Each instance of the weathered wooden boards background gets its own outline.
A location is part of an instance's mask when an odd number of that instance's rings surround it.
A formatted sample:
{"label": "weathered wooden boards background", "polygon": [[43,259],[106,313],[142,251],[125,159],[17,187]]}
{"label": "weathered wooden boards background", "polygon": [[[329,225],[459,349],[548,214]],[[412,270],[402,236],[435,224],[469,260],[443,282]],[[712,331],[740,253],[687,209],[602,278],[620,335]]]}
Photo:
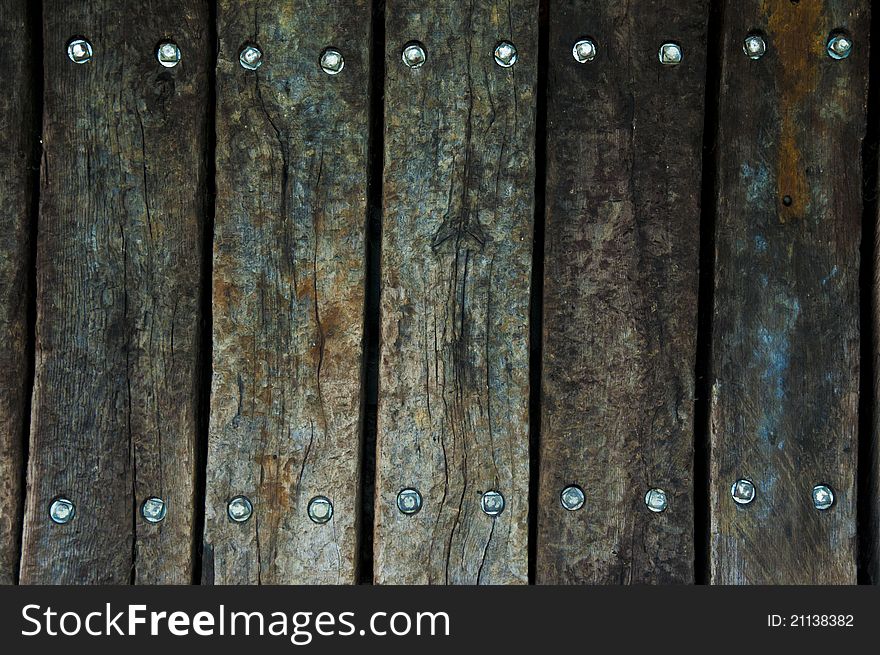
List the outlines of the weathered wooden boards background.
{"label": "weathered wooden boards background", "polygon": [[[200,266],[204,207],[208,61],[208,17],[206,4],[176,2],[71,4],[53,0],[44,5],[45,78],[42,159],[36,269],[36,366],[30,436],[27,500],[21,562],[22,583],[153,583],[190,581],[194,532],[199,330]],[[140,503],[151,494],[167,499],[169,517],[159,525],[148,525],[137,516]],[[175,69],[160,68],[154,54],[158,40],[173,36],[185,57]],[[76,519],[64,526],[53,524],[46,515],[53,497],[63,495],[76,503]],[[86,36],[94,46],[94,60],[78,66],[66,57],[67,42],[74,35]]]}
{"label": "weathered wooden boards background", "polygon": [[[280,3],[269,0],[249,3],[219,2],[219,57],[217,67],[217,188],[213,282],[213,376],[207,486],[204,581],[222,583],[354,583],[358,540],[361,372],[366,250],[370,21],[367,1]],[[243,494],[254,504],[254,518],[240,525],[227,519],[227,500]],[[346,62],[339,75],[328,76],[317,66],[322,50],[329,46],[340,48]],[[313,497],[326,496],[333,504],[333,520],[320,526],[309,519],[307,506]],[[250,41],[265,53],[263,66],[252,72],[239,66],[239,49]]]}
{"label": "weathered wooden boards background", "polygon": [[[694,387],[700,210],[700,185],[708,3],[671,1],[636,3],[555,2],[550,4],[542,410],[537,568],[538,583],[590,583],[691,582],[694,575],[693,504]],[[579,485],[586,495],[585,507],[573,512],[563,508],[559,495],[567,485]],[[593,61],[580,64],[571,55],[572,44],[585,37],[595,41],[598,53]],[[684,55],[680,66],[664,66],[657,57],[662,43],[679,43]],[[649,511],[643,498],[652,487],[666,491],[669,507],[663,514]]]}
{"label": "weathered wooden boards background", "polygon": [[[717,229],[713,333],[713,381],[711,405],[711,578],[715,583],[854,583],[856,579],[856,471],[859,375],[859,250],[862,213],[860,155],[866,121],[868,49],[857,45],[849,58],[838,62],[824,52],[830,31],[842,29],[858,44],[868,43],[868,3],[851,0],[794,3],[750,1],[730,4],[725,11],[717,147]],[[768,55],[754,62],[742,55],[742,35],[756,29],[767,35]],[[730,486],[739,477],[754,482],[758,494],[749,506],[739,506],[731,499]],[[828,484],[836,494],[835,507],[822,513],[814,509],[810,492],[815,484]]]}
{"label": "weathered wooden boards background", "polygon": [[[376,499],[375,579],[384,583],[527,583],[529,445],[528,424],[528,318],[533,213],[538,7],[534,0],[465,4],[418,0],[392,1],[386,4],[385,152],[382,269],[382,349],[380,359]],[[410,517],[397,510],[396,495],[405,487],[417,488],[423,499],[423,510]],[[422,68],[410,69],[401,61],[402,48],[411,39],[423,43],[428,59]],[[505,39],[515,43],[519,61],[509,69],[496,65],[492,52]],[[481,510],[481,494],[494,490],[505,496],[505,510],[493,519]]]}
{"label": "weathered wooden boards background", "polygon": [[[859,286],[863,212],[861,150],[867,123],[870,6],[867,0],[749,0],[721,3],[656,0],[634,3],[518,0],[464,4],[427,0],[320,2],[44,2],[42,8],[0,0],[0,37],[15,41],[0,98],[0,366],[0,583],[411,583],[699,583],[703,556],[711,583],[850,583],[876,569],[877,451],[863,421],[862,451],[875,459],[858,463],[860,376],[877,372],[859,370],[872,330],[858,320],[869,289]],[[849,59],[833,61],[824,49],[833,30],[845,30],[856,44]],[[57,495],[76,503],[76,518],[64,526],[50,522],[47,508]],[[164,38],[179,43],[183,61],[173,69],[159,66],[154,52]],[[754,481],[758,497],[748,507],[734,504],[729,489],[738,477]],[[406,486],[420,490],[424,507],[412,516],[397,511],[396,496]],[[92,41],[93,61],[76,66],[65,53],[75,35]],[[139,515],[144,498],[165,498],[168,517],[153,526]],[[810,490],[821,482],[834,488],[837,503],[826,513],[813,509]],[[346,64],[338,76],[322,73],[318,60],[327,46],[340,49]],[[502,39],[515,43],[519,61],[508,69],[495,64],[492,51]],[[248,522],[229,521],[227,503],[242,494],[254,504]],[[563,509],[559,494],[566,485],[580,485],[587,500],[576,512]],[[334,503],[331,521],[311,522],[307,505],[317,495]],[[751,61],[741,47],[750,31],[764,35],[768,54]],[[410,41],[423,43],[428,61],[413,70],[400,60]],[[597,42],[596,59],[577,64],[570,49],[582,37]],[[494,519],[480,510],[485,491],[503,493],[506,508]],[[683,63],[664,67],[657,54],[665,41],[682,46]],[[257,71],[239,66],[239,52],[251,43],[264,53]],[[649,512],[644,493],[657,486],[669,497],[664,513]],[[712,446],[708,470],[695,477],[695,447]],[[364,448],[376,457],[376,484],[362,480]],[[366,233],[370,211],[383,218],[380,243]],[[696,375],[709,377],[712,397],[695,396]],[[368,253],[381,247],[381,262],[368,280]],[[855,516],[859,474],[864,506],[875,510]],[[539,347],[541,384],[529,385]]]}

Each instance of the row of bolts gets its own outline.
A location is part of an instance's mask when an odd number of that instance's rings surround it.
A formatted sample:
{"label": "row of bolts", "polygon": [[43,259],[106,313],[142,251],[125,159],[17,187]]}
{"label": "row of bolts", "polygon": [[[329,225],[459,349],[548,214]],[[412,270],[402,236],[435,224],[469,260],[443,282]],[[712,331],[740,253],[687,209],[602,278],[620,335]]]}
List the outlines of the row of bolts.
{"label": "row of bolts", "polygon": [[[846,59],[852,51],[852,40],[845,32],[835,31],[830,34],[826,44],[826,52],[832,59]],[[403,63],[414,69],[421,67],[428,59],[424,45],[417,41],[409,41],[400,53]],[[344,57],[338,49],[329,46],[322,51],[319,60],[320,68],[329,75],[339,74],[344,68]],[[68,56],[74,63],[85,64],[93,58],[92,44],[84,38],[74,38],[68,44]],[[254,71],[263,64],[263,53],[257,45],[246,42],[239,51],[239,60],[241,67]],[[498,43],[493,52],[495,63],[504,68],[510,68],[519,60],[515,44],[505,40]],[[166,41],[159,44],[156,54],[158,62],[163,66],[170,68],[175,66],[181,61],[181,52],[176,42]],[[577,41],[572,48],[572,56],[579,63],[586,63],[595,59],[599,50],[594,40],[584,38]],[[743,51],[751,59],[759,59],[767,53],[767,42],[760,33],[751,33],[743,40]],[[662,64],[672,66],[680,64],[684,58],[680,44],[669,42],[660,46],[658,57]]]}
{"label": "row of bolts", "polygon": [[[852,41],[844,32],[836,31],[830,34],[826,46],[826,52],[832,59],[846,59],[851,53]],[[241,523],[248,521],[253,513],[253,505],[246,496],[236,496],[227,502],[227,515],[232,522]],[[308,516],[314,522],[320,524],[327,523],[333,516],[333,503],[325,496],[317,496],[308,503]],[[49,514],[54,523],[67,524],[74,518],[76,511],[74,502],[60,496],[51,503]],[[141,504],[141,514],[144,520],[154,524],[163,521],[168,510],[165,501],[157,497],[149,497]],[[413,70],[420,67],[428,60],[424,45],[417,41],[411,41],[405,45],[401,53],[402,62]],[[397,507],[403,514],[410,515],[418,513],[422,507],[422,497],[418,490],[408,487],[397,495]],[[336,75],[344,69],[344,57],[339,50],[329,47],[323,50],[319,59],[320,68],[329,75]],[[74,38],[68,44],[68,56],[74,63],[85,64],[93,58],[92,44],[82,38]],[[757,490],[749,479],[740,479],[733,483],[730,495],[738,505],[747,505],[754,501]],[[580,510],[586,502],[583,489],[575,484],[562,489],[560,500],[562,507],[569,511]],[[516,46],[509,41],[500,41],[493,52],[495,63],[504,68],[512,67],[518,60]],[[240,49],[239,60],[242,67],[254,71],[263,64],[263,53],[256,44],[247,43]],[[156,55],[160,64],[165,67],[174,67],[181,61],[181,51],[175,42],[167,41],[159,44]],[[579,63],[586,63],[595,59],[598,53],[598,47],[593,39],[585,38],[577,41],[572,48],[572,57]],[[743,51],[750,59],[759,59],[767,53],[767,42],[761,34],[751,33],[743,40]],[[505,502],[503,495],[496,491],[487,491],[481,497],[481,510],[494,518],[504,512]],[[680,44],[669,42],[661,45],[658,55],[661,64],[675,66],[683,61],[683,52]],[[668,506],[667,494],[662,488],[652,488],[645,494],[644,501],[649,511],[657,513],[664,512]],[[831,508],[834,503],[834,492],[825,484],[813,486],[812,499],[814,507],[821,511]]]}
{"label": "row of bolts", "polygon": [[[230,499],[227,504],[227,516],[233,523],[244,523],[250,519],[254,510],[252,502],[245,496],[239,495]],[[333,504],[326,496],[316,496],[309,502],[307,511],[310,519],[317,524],[327,523],[333,516]],[[405,515],[417,514],[422,507],[423,501],[420,492],[413,488],[405,488],[399,492],[396,502],[398,510]],[[67,498],[59,497],[52,501],[49,511],[50,519],[57,524],[67,524],[74,518],[76,511],[74,503]],[[153,524],[163,521],[167,513],[166,501],[158,497],[149,497],[141,505],[140,512],[143,519]],[[731,495],[735,503],[743,506],[752,503],[757,496],[755,484],[747,479],[739,479],[731,486]],[[568,485],[560,492],[560,503],[565,510],[576,511],[583,507],[586,499],[583,489],[576,485]],[[492,490],[482,494],[481,508],[484,513],[493,518],[501,514],[505,507],[505,498],[500,492]],[[821,512],[830,509],[834,503],[834,493],[828,485],[820,484],[813,487],[811,496],[814,507]],[[667,494],[662,488],[652,488],[645,494],[644,501],[649,511],[656,513],[664,512],[668,506]]]}

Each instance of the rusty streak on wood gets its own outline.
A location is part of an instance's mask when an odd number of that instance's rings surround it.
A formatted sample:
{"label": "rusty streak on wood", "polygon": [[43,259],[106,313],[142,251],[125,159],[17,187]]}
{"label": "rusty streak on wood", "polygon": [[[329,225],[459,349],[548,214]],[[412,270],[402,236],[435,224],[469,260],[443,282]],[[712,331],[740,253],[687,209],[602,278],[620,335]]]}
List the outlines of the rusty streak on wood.
{"label": "rusty streak on wood", "polygon": [[778,200],[782,204],[782,197],[787,196],[792,200],[789,210],[780,212],[780,218],[783,222],[790,217],[803,216],[809,194],[809,189],[797,143],[797,107],[814,91],[819,80],[819,67],[812,65],[815,60],[824,56],[827,34],[823,27],[822,7],[820,2],[805,2],[802,7],[795,3],[773,0],[762,2],[762,11],[767,17],[767,30],[772,37],[772,49],[779,59],[779,113],[781,121],[777,154],[778,187],[785,190]]}
{"label": "rusty streak on wood", "polygon": [[33,68],[28,64],[33,47],[27,22],[27,5],[17,0],[1,0],[0,5],[0,43],[10,44],[4,57],[4,82],[0,100],[0,203],[0,345],[0,465],[0,566],[0,584],[13,584],[15,576],[21,527],[20,510],[22,487],[22,456],[27,388],[28,368],[26,347],[28,326],[27,305],[31,291],[28,277],[29,233],[32,210],[33,171],[38,162],[38,119],[32,98]]}
{"label": "rusty streak on wood", "polygon": [[[538,583],[685,583],[693,580],[693,404],[700,208],[700,182],[708,2],[605,3],[559,2],[551,4],[548,104],[548,144],[541,456],[536,573]],[[571,56],[573,43],[588,36],[597,43],[598,57],[582,65]],[[580,485],[587,499],[581,510],[569,511],[561,506],[560,493],[568,485]],[[680,44],[684,54],[681,66],[664,67],[657,56],[661,45],[668,40]],[[655,486],[666,491],[669,507],[664,513],[650,513],[643,498]]]}
{"label": "rusty streak on wood", "polygon": [[[723,584],[855,583],[856,529],[855,502],[859,375],[859,256],[861,204],[860,155],[866,120],[869,8],[868,0],[831,0],[794,4],[787,0],[746,0],[728,5],[723,15],[724,31],[717,159],[718,184],[711,424],[711,581]],[[836,62],[824,52],[830,31],[847,29],[856,43],[850,58]],[[769,53],[755,62],[742,53],[742,37],[753,28],[765,32]],[[737,478],[749,478],[757,487],[757,498],[748,506],[736,506],[729,490]],[[833,487],[836,504],[824,513],[813,508],[811,488],[820,482]]]}
{"label": "rusty streak on wood", "polygon": [[[209,48],[206,4],[173,1],[74,3],[50,0],[45,3],[45,110],[37,269],[36,365],[21,581],[31,583],[188,583],[192,574],[200,260],[204,203],[207,69]],[[76,505],[76,519],[63,527],[50,522],[47,509],[55,495],[68,496]],[[140,503],[151,494],[166,499],[168,516],[160,525],[147,525],[139,516]],[[79,66],[67,59],[66,42],[75,34],[89,38],[95,51],[93,61]],[[174,69],[162,68],[156,60],[156,44],[166,36],[179,43],[184,60]]]}
{"label": "rusty streak on wood", "polygon": [[[359,497],[360,389],[363,326],[368,139],[370,10],[366,0],[335,3],[312,1],[292,5],[265,0],[245,4],[229,0],[220,2],[217,128],[217,195],[213,281],[214,360],[207,488],[204,582],[223,583],[355,583]],[[247,523],[235,524],[226,517],[227,500],[242,493],[254,503],[254,515]],[[313,524],[306,513],[311,497],[327,495],[335,506],[332,521],[322,525]],[[326,75],[318,65],[322,50],[329,45],[340,49],[346,62],[340,75]],[[247,71],[239,65],[239,50],[245,42],[255,42],[265,55],[258,71]]]}
{"label": "rusty streak on wood", "polygon": [[[493,1],[470,4],[393,0],[386,5],[385,161],[382,271],[382,349],[380,357],[376,501],[375,580],[381,583],[524,583],[527,579],[528,464],[528,315],[534,180],[535,94],[537,63],[537,3],[531,0]],[[397,510],[395,498],[408,485],[419,489],[425,504],[419,513],[408,517]],[[400,61],[403,45],[414,38],[424,44],[428,62],[413,70]],[[481,511],[481,493],[495,489],[505,495],[506,509],[495,521]],[[494,64],[493,50],[502,38],[514,42],[520,60],[506,70]]]}

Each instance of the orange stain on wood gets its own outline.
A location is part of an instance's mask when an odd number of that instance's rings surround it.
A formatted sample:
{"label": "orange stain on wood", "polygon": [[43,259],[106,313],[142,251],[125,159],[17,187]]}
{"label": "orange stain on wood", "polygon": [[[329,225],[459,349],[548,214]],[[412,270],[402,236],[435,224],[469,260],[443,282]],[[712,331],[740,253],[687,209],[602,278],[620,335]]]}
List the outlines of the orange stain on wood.
{"label": "orange stain on wood", "polygon": [[784,196],[791,197],[791,206],[781,208],[780,219],[783,223],[788,216],[803,216],[809,203],[809,190],[798,141],[800,120],[798,115],[804,100],[814,92],[819,81],[820,71],[819,62],[824,50],[822,2],[814,1],[795,4],[785,0],[763,0],[762,11],[767,17],[768,33],[781,65],[781,77],[779,81],[779,100],[780,132],[777,156],[777,177],[778,201],[780,205]]}
{"label": "orange stain on wood", "polygon": [[293,458],[261,454],[257,456],[256,460],[260,467],[259,497],[269,513],[284,515],[291,507],[293,503],[292,494],[295,490],[294,482],[296,475]]}
{"label": "orange stain on wood", "polygon": [[213,300],[214,312],[218,314],[227,315],[230,309],[237,306],[242,300],[240,289],[226,278],[221,275],[215,275],[213,289]]}

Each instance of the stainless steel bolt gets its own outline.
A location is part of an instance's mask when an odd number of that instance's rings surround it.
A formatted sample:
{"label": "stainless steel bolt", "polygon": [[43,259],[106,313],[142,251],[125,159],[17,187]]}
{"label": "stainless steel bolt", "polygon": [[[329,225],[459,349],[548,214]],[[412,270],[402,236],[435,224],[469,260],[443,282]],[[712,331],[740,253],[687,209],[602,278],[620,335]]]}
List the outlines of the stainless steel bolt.
{"label": "stainless steel bolt", "polygon": [[163,521],[166,516],[167,510],[166,504],[164,500],[158,497],[153,496],[145,499],[141,506],[141,514],[144,520],[150,523],[155,524]]}
{"label": "stainless steel bolt", "polygon": [[426,61],[427,55],[424,47],[419,41],[411,41],[404,45],[402,52],[402,60],[405,65],[412,69],[420,68]]}
{"label": "stainless steel bolt", "polygon": [[263,64],[263,54],[259,47],[253,44],[245,44],[240,51],[239,60],[242,67],[248,70],[256,70]]}
{"label": "stainless steel bolt", "polygon": [[834,32],[829,37],[826,48],[828,55],[835,60],[841,60],[850,56],[853,44],[852,40],[847,34],[840,32]]}
{"label": "stainless steel bolt", "polygon": [[330,500],[323,496],[317,496],[310,501],[308,507],[308,516],[314,523],[321,524],[327,523],[333,517],[333,506]]}
{"label": "stainless steel bolt", "polygon": [[666,510],[668,506],[668,500],[665,490],[658,488],[653,488],[648,490],[644,497],[644,501],[647,507],[651,512],[660,513]]}
{"label": "stainless steel bolt", "polygon": [[407,515],[412,515],[418,513],[422,506],[422,498],[418,490],[411,488],[405,488],[398,493],[397,500],[397,506],[400,512]]}
{"label": "stainless steel bolt", "polygon": [[239,523],[243,523],[249,520],[253,513],[253,506],[250,500],[244,496],[236,496],[229,500],[227,507],[227,513],[229,518],[234,522]]}
{"label": "stainless steel bolt", "polygon": [[159,44],[157,51],[157,60],[163,67],[170,68],[174,67],[181,61],[181,52],[178,46],[173,42],[167,41]]}
{"label": "stainless steel bolt", "polygon": [[492,490],[491,491],[487,491],[482,495],[481,504],[482,511],[488,515],[494,517],[500,515],[503,511],[505,507],[505,500],[502,494],[496,491]]}
{"label": "stainless steel bolt", "polygon": [[331,47],[323,49],[320,59],[320,65],[322,70],[329,75],[337,75],[343,70],[345,62],[343,56],[340,51]]}
{"label": "stainless steel bolt", "polygon": [[569,485],[564,488],[560,495],[561,504],[563,508],[569,511],[575,511],[583,507],[585,500],[585,495],[583,490],[578,485]]}
{"label": "stainless steel bolt", "polygon": [[49,509],[49,514],[50,518],[54,523],[62,525],[69,523],[75,517],[76,511],[75,506],[72,501],[68,500],[67,498],[59,497],[52,502]]}
{"label": "stainless steel bolt", "polygon": [[663,65],[672,66],[680,64],[683,58],[683,52],[680,46],[677,43],[669,42],[661,45],[658,56],[660,61]]}
{"label": "stainless steel bolt", "polygon": [[753,483],[747,479],[739,479],[733,483],[731,490],[731,494],[735,502],[740,505],[746,505],[752,502],[756,496],[756,489]]}
{"label": "stainless steel bolt", "polygon": [[817,510],[823,511],[831,508],[835,500],[833,491],[829,486],[822,484],[813,487],[812,492],[812,498],[814,506]]}
{"label": "stainless steel bolt", "polygon": [[70,60],[77,64],[84,64],[88,62],[92,59],[93,51],[92,46],[86,39],[80,38],[73,38],[68,44],[67,49],[67,53]]}
{"label": "stainless steel bolt", "polygon": [[594,60],[597,55],[597,45],[590,39],[586,38],[577,41],[572,48],[572,54],[575,61],[582,64]]}
{"label": "stainless steel bolt", "polygon": [[765,39],[760,34],[750,34],[743,40],[743,52],[751,59],[756,60],[761,58],[767,52],[767,47]]}
{"label": "stainless steel bolt", "polygon": [[496,63],[503,68],[508,68],[513,66],[518,60],[518,55],[517,50],[514,44],[506,40],[498,43],[494,50],[494,58]]}

